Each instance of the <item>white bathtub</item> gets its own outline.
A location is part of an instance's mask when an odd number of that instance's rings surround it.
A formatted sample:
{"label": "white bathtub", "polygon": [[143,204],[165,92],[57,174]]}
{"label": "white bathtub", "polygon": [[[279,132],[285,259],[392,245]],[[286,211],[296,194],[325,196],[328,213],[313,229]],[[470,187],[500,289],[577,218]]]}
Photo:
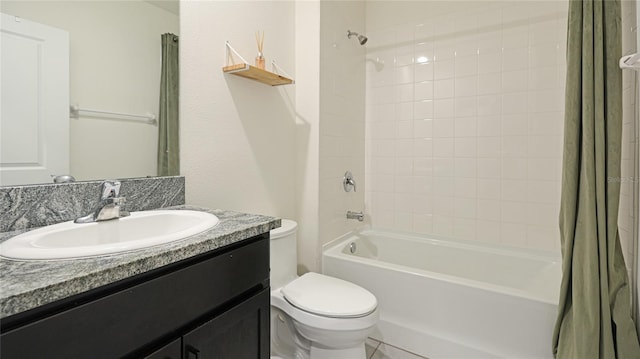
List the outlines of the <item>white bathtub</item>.
{"label": "white bathtub", "polygon": [[[458,241],[421,238],[416,236],[389,232],[367,230],[345,236],[327,247],[323,253],[323,273],[357,283],[375,294],[379,302],[380,322],[372,338],[433,359],[444,358],[552,358],[551,340],[557,309],[561,271],[560,255]],[[353,242],[356,248],[352,254],[349,248]]]}

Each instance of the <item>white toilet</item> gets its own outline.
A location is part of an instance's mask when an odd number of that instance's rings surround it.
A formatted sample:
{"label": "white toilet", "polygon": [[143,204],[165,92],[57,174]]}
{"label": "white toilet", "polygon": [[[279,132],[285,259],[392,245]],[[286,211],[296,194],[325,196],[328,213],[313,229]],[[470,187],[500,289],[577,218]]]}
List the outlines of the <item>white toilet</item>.
{"label": "white toilet", "polygon": [[270,275],[271,295],[271,354],[287,359],[366,359],[364,343],[369,334],[373,331],[378,320],[377,299],[369,291],[350,282],[316,273],[307,273],[299,277],[296,275],[297,266],[296,236],[297,222],[284,219],[281,227],[271,231],[270,261],[271,271]]}

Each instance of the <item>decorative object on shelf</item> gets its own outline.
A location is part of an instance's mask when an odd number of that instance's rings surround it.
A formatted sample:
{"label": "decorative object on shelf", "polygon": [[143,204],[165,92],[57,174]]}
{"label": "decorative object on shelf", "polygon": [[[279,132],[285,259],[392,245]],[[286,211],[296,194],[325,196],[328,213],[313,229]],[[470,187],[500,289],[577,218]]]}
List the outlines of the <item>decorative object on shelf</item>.
{"label": "decorative object on shelf", "polygon": [[[247,78],[273,86],[292,84],[295,82],[281,67],[276,64],[275,60],[271,61],[273,70],[269,71],[249,64],[227,41],[225,45],[226,47],[226,66],[222,68],[223,72]],[[234,60],[233,53],[242,60],[242,64],[236,64]],[[279,74],[278,72],[283,73],[286,77]]]}
{"label": "decorative object on shelf", "polygon": [[264,32],[263,31],[261,36],[260,32],[256,32],[256,40],[258,51],[257,55],[255,59],[255,66],[263,70],[265,70],[265,59],[263,53],[264,36]]}

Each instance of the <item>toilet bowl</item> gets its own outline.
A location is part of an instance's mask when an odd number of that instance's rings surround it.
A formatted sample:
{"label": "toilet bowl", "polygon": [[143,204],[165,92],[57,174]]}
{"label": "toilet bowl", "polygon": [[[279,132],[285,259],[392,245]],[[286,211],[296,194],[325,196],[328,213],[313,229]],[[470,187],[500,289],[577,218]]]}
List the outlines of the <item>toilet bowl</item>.
{"label": "toilet bowl", "polygon": [[364,343],[369,334],[374,330],[378,320],[377,300],[369,291],[350,282],[316,273],[307,273],[299,277],[296,274],[296,237],[297,223],[290,220],[282,220],[282,227],[271,232],[271,354],[280,356],[284,359],[362,359],[366,357]]}

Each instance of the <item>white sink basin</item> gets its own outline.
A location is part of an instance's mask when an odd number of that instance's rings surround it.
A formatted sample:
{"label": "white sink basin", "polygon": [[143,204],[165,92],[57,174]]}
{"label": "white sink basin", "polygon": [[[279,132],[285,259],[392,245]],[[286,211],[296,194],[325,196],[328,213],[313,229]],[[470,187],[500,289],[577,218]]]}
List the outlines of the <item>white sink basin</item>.
{"label": "white sink basin", "polygon": [[187,210],[158,210],[150,211],[132,212],[130,216],[112,220],[83,224],[77,224],[70,221],[44,227],[13,237],[0,244],[0,256],[8,258],[24,260],[40,260],[63,259],[90,257],[124,252],[164,244],[189,237],[207,230],[217,225],[220,220],[214,215],[206,212]]}

